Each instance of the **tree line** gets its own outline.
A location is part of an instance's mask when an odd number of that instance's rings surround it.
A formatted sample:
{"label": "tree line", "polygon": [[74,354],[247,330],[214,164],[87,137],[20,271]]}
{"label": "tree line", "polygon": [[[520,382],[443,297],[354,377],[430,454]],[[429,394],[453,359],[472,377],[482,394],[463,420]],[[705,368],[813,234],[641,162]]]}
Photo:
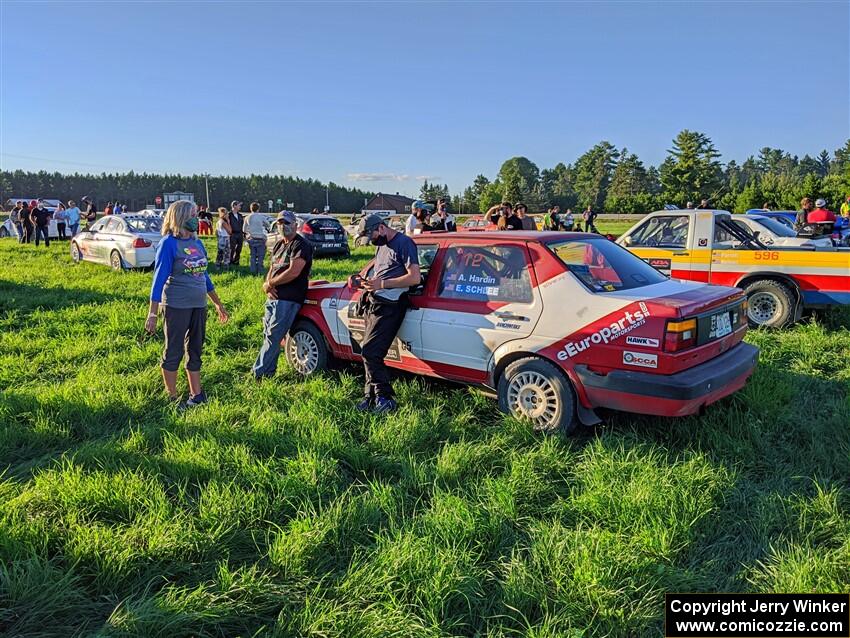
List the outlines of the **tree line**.
{"label": "tree line", "polygon": [[[198,203],[206,203],[206,179],[204,175],[157,174],[139,173],[64,174],[44,171],[34,172],[16,171],[0,171],[0,191],[3,195],[3,202],[10,197],[38,197],[80,200],[84,195],[92,198],[101,209],[108,201],[125,203],[134,211],[154,204],[156,196],[168,192],[180,191],[193,193]],[[264,211],[269,199],[293,204],[298,211],[324,208],[327,196],[332,211],[353,211],[362,209],[364,200],[372,197],[372,193],[331,183],[325,184],[317,180],[266,174],[245,176],[212,176],[208,178],[210,203],[212,207],[227,206],[233,200],[260,202]]]}
{"label": "tree line", "polygon": [[[824,150],[814,157],[807,154],[802,158],[777,148],[766,147],[740,164],[733,160],[725,164],[719,161],[720,154],[709,137],[701,132],[683,130],[674,139],[665,159],[658,167],[645,165],[638,156],[625,148],[619,149],[607,141],[601,141],[570,164],[558,163],[554,168],[541,170],[526,157],[514,157],[504,162],[493,181],[480,173],[471,185],[451,199],[455,211],[485,211],[494,204],[503,201],[524,201],[531,211],[542,211],[554,205],[564,208],[583,209],[589,205],[598,212],[625,213],[643,213],[663,208],[667,204],[684,207],[689,200],[695,204],[705,197],[714,208],[738,212],[768,204],[771,208],[797,210],[802,197],[823,198],[835,209],[850,193],[850,139],[832,154]],[[435,199],[435,193],[447,198],[449,190],[444,186],[425,183],[422,198]]]}

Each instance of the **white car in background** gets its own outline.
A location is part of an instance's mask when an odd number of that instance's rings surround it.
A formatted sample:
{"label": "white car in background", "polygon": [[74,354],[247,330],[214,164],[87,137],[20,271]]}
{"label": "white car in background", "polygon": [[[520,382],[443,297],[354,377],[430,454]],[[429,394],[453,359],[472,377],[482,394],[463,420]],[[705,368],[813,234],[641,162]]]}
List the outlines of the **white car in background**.
{"label": "white car in background", "polygon": [[115,270],[123,270],[129,268],[144,268],[153,265],[157,245],[162,237],[161,232],[162,222],[158,217],[135,214],[108,215],[95,222],[91,228],[80,232],[71,239],[70,253],[74,262],[88,261],[108,265]]}
{"label": "white car in background", "polygon": [[754,234],[758,233],[758,239],[767,246],[812,247],[832,247],[832,240],[828,237],[798,237],[795,231],[791,228],[773,218],[754,214],[737,214],[732,216],[733,222],[740,224]]}
{"label": "white car in background", "polygon": [[[0,226],[0,238],[18,238],[18,232],[16,227],[8,217]],[[58,239],[59,237],[57,223],[55,220],[51,219],[48,224],[48,235],[50,239]],[[66,228],[66,238],[70,237],[70,230]]]}

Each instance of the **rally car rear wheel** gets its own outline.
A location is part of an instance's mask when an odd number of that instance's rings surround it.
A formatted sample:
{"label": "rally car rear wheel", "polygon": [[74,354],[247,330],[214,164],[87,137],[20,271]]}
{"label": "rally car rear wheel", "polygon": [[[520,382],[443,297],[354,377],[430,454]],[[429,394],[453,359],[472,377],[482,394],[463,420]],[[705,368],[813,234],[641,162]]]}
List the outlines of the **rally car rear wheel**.
{"label": "rally car rear wheel", "polygon": [[72,261],[78,263],[82,261],[82,254],[77,243],[72,241],[70,250]]}
{"label": "rally car rear wheel", "polygon": [[285,355],[288,362],[299,374],[307,376],[327,368],[328,362],[328,352],[326,343],[320,331],[311,323],[302,321],[294,325],[285,341]]}
{"label": "rally car rear wheel", "polygon": [[548,361],[533,357],[527,357],[509,364],[499,379],[498,388],[499,406],[501,410],[521,419],[530,421],[536,431],[569,434],[576,430],[575,398],[569,381],[564,374]]}
{"label": "rally car rear wheel", "polygon": [[124,269],[124,265],[123,260],[120,254],[117,250],[113,250],[110,256],[110,266],[113,270],[117,271],[121,271]]}

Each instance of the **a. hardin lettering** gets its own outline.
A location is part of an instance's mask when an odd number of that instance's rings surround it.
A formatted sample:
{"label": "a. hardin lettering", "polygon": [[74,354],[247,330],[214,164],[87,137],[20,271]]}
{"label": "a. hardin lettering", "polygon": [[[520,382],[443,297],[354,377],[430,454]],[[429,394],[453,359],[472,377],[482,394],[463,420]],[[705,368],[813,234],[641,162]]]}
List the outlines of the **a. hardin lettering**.
{"label": "a. hardin lettering", "polygon": [[638,303],[640,309],[633,312],[625,311],[622,318],[613,322],[582,339],[574,342],[567,342],[557,354],[557,358],[562,361],[575,356],[592,345],[602,343],[606,344],[617,339],[644,324],[650,313],[644,301]]}

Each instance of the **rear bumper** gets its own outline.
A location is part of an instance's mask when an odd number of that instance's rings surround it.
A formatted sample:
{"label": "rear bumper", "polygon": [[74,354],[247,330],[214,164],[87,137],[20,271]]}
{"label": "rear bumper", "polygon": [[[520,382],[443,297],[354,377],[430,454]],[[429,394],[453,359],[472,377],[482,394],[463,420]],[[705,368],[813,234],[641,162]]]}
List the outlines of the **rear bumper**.
{"label": "rear bumper", "polygon": [[740,389],[755,369],[759,351],[757,347],[742,342],[727,352],[705,363],[673,375],[662,375],[626,370],[613,371],[606,375],[596,374],[583,365],[576,366],[575,371],[592,407],[601,407],[660,416],[682,416],[696,413],[702,408]]}

